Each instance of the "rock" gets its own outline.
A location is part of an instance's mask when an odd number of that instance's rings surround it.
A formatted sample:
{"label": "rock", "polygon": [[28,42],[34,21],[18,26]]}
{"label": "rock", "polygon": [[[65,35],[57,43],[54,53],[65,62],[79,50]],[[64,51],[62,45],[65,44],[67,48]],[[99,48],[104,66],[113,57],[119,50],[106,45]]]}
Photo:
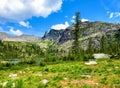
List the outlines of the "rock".
{"label": "rock", "polygon": [[44,84],[48,83],[49,81],[47,79],[43,79],[41,82]]}
{"label": "rock", "polygon": [[109,55],[107,54],[101,53],[97,53],[99,54],[93,54],[93,58],[96,59],[98,59],[109,58]]}
{"label": "rock", "polygon": [[17,76],[17,74],[10,74],[9,77],[14,78],[18,77]]}
{"label": "rock", "polygon": [[85,62],[86,65],[94,65],[98,63],[95,61],[88,61],[90,62]]}
{"label": "rock", "polygon": [[81,75],[81,77],[89,78],[93,77],[90,75]]}
{"label": "rock", "polygon": [[69,78],[64,78],[62,79],[67,80]]}

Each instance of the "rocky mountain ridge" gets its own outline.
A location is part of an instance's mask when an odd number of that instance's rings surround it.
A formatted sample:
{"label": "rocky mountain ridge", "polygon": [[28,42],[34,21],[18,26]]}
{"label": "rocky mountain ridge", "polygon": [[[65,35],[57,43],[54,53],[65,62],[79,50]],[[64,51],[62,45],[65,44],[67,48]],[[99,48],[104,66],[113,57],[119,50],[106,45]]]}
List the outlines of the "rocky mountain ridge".
{"label": "rocky mountain ridge", "polygon": [[18,36],[10,36],[6,33],[2,32],[0,32],[0,40],[5,41],[18,41],[22,42],[20,41],[31,42],[36,42],[41,40],[41,38],[33,35],[25,35],[25,34]]}
{"label": "rocky mountain ridge", "polygon": [[[116,23],[118,24],[111,23],[101,22],[100,21],[90,22],[86,21],[88,22],[83,22],[81,23],[83,24],[79,25],[81,34],[81,38],[85,39],[93,36],[91,35],[94,35],[94,37],[101,35],[103,35],[103,34],[107,36],[111,36],[115,34],[116,33],[119,28],[120,30],[120,24]],[[67,28],[63,30],[63,29],[61,30],[51,29],[49,32],[45,33],[44,37],[42,39],[46,40],[55,41],[56,41],[60,44],[64,43],[68,41],[72,40],[72,35],[74,31],[73,28],[74,30],[74,25],[72,25]]]}

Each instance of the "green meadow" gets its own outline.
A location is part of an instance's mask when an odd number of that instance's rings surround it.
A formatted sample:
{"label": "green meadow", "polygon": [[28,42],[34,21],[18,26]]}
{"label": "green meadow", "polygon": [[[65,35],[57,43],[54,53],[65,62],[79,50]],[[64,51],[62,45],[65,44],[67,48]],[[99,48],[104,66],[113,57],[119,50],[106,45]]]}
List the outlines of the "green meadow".
{"label": "green meadow", "polygon": [[86,65],[84,61],[71,61],[61,62],[57,63],[57,62],[53,63],[47,62],[49,63],[40,62],[40,63],[26,64],[22,63],[18,64],[2,64],[1,62],[0,67],[0,88],[120,88],[120,61],[118,60],[106,59],[105,61],[104,59],[102,60],[95,61],[98,63],[94,65]]}

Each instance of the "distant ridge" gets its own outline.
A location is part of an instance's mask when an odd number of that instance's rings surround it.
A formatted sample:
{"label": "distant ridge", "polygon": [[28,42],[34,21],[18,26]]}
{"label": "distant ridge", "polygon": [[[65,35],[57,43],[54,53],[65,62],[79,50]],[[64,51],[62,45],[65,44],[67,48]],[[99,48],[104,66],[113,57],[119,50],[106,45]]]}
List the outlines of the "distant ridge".
{"label": "distant ridge", "polygon": [[28,35],[24,34],[19,36],[10,36],[6,33],[2,32],[0,32],[0,40],[5,41],[14,41],[18,42],[16,41],[22,42],[20,41],[33,42],[37,42],[41,40],[41,38],[33,35]]}

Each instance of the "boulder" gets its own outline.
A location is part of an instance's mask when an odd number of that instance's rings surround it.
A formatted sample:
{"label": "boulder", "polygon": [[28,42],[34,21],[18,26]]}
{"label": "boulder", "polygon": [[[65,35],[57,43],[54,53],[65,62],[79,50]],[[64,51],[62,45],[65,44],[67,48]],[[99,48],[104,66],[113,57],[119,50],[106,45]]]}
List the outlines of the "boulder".
{"label": "boulder", "polygon": [[94,65],[98,63],[95,61],[88,61],[90,62],[85,62],[86,65]]}
{"label": "boulder", "polygon": [[44,84],[48,83],[49,81],[47,79],[43,79],[41,82]]}
{"label": "boulder", "polygon": [[110,58],[108,54],[100,53],[96,54],[93,54],[93,58],[96,59],[104,59],[102,58],[106,59],[104,58]]}

